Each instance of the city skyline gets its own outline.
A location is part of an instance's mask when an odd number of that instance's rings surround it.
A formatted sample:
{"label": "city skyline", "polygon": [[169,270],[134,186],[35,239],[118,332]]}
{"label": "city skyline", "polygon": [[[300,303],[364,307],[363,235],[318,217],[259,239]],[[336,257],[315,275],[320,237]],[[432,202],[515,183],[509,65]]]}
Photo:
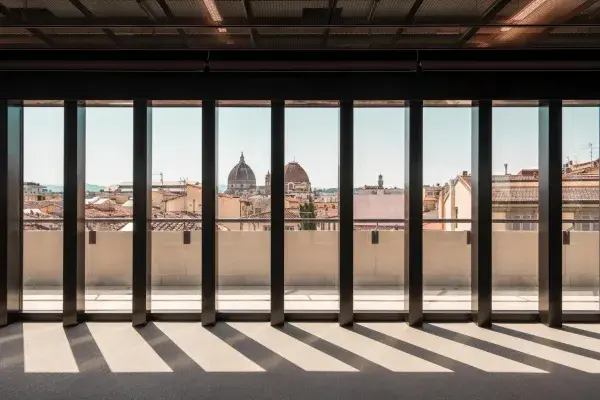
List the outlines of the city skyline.
{"label": "city skyline", "polygon": [[[385,187],[402,187],[404,183],[404,108],[356,108],[354,117],[355,135],[354,186],[375,185],[379,174],[383,174]],[[338,170],[339,110],[334,108],[288,108],[286,112],[286,163],[295,160],[304,167],[314,188],[338,188]],[[87,135],[86,183],[105,186],[132,180],[132,108],[88,108],[86,115]],[[186,177],[191,181],[201,181],[201,110],[197,108],[154,108],[153,113],[153,166],[154,180],[159,180],[158,174],[162,172],[165,181],[173,181]],[[467,108],[424,108],[423,180],[425,184],[443,183],[464,171],[471,171],[471,110]],[[218,183],[225,186],[230,169],[237,164],[241,151],[255,173],[259,187],[264,185],[264,176],[270,169],[270,108],[219,108],[217,113],[218,139]],[[63,117],[62,108],[25,108],[24,179],[50,185],[63,185]],[[525,168],[537,168],[538,114],[536,107],[523,108],[494,108],[493,174],[503,174],[505,162],[511,174]],[[598,158],[598,107],[563,108],[563,160],[586,161],[591,157],[588,143],[592,143],[592,158]]]}

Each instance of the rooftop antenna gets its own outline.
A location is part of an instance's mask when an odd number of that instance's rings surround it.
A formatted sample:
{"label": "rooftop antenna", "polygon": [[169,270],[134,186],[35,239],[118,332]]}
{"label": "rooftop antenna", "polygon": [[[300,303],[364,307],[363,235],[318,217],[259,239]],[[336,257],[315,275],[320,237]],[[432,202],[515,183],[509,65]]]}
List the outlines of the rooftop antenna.
{"label": "rooftop antenna", "polygon": [[593,145],[590,141],[588,144],[590,151],[590,161],[593,161]]}
{"label": "rooftop antenna", "polygon": [[154,176],[157,175],[161,176],[160,177],[161,186],[165,186],[164,185],[163,173],[161,172],[159,173],[155,173],[151,174]]}

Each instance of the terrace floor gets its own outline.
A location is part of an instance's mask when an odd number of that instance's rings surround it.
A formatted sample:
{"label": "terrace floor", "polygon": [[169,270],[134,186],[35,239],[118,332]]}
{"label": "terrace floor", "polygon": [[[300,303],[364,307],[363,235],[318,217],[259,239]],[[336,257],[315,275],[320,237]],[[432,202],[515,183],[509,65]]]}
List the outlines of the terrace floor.
{"label": "terrace floor", "polygon": [[[230,287],[220,287],[217,296],[217,309],[221,311],[270,311],[270,299],[269,288],[249,287],[240,288]],[[335,311],[339,309],[339,297],[336,288],[286,288],[285,301],[285,311]],[[180,312],[201,310],[201,288],[193,289],[189,287],[157,287],[152,289],[151,301],[152,311],[161,312]],[[404,311],[404,298],[402,288],[370,288],[356,288],[354,294],[354,311]],[[86,312],[131,312],[132,288],[121,287],[86,288]],[[424,293],[424,310],[436,311],[453,310],[468,311],[471,306],[470,288],[461,288],[426,287]],[[493,309],[501,311],[536,311],[538,307],[538,298],[536,289],[508,289],[498,288],[493,291]],[[62,293],[60,288],[25,288],[24,293],[23,310],[31,312],[62,311]],[[597,288],[571,290],[566,288],[563,295],[563,309],[567,311],[600,311],[600,300]]]}
{"label": "terrace floor", "polygon": [[421,329],[411,328],[404,323],[358,323],[348,329],[333,323],[288,323],[280,328],[272,328],[268,323],[230,322],[207,328],[198,323],[180,323],[158,322],[134,329],[130,323],[109,323],[93,322],[64,329],[61,323],[16,323],[0,329],[0,399],[5,400],[32,398],[55,399],[308,399],[546,399],[597,399],[600,386],[597,375],[600,371],[600,324],[566,324],[563,329],[552,329],[540,324],[496,324],[490,329],[482,329],[471,323],[450,323],[426,324]]}

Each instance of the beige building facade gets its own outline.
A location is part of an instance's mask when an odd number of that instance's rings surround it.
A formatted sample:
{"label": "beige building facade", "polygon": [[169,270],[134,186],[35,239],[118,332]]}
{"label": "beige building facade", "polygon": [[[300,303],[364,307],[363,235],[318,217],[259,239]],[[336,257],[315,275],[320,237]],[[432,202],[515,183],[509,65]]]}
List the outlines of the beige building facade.
{"label": "beige building facade", "polygon": [[[537,230],[538,208],[538,187],[539,171],[534,169],[520,170],[517,174],[494,175],[492,179],[492,218],[496,220],[511,220],[493,224],[493,230],[500,230],[533,231]],[[564,230],[589,231],[598,231],[600,190],[598,172],[598,161],[593,161],[582,166],[578,164],[571,164],[571,168],[565,168],[562,184],[563,200],[563,220],[588,220],[591,222],[566,222],[562,225]],[[438,214],[440,219],[471,219],[471,176],[465,172],[446,184],[442,189],[438,202]],[[470,223],[460,223],[446,222],[442,224],[442,230],[451,231],[470,230]]]}

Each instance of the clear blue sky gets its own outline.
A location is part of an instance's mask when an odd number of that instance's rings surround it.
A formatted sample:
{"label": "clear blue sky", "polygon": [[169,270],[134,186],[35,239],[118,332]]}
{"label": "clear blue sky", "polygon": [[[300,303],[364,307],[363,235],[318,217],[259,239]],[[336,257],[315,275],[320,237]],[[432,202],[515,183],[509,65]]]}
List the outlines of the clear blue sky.
{"label": "clear blue sky", "polygon": [[[404,179],[404,108],[364,108],[355,110],[355,186],[376,184],[378,174],[383,173],[385,186],[403,186]],[[286,112],[286,161],[296,160],[305,168],[314,187],[338,187],[338,171],[339,111],[334,108],[288,108]],[[91,184],[108,185],[132,179],[132,108],[87,108],[87,182]],[[153,173],[163,172],[165,180],[201,179],[201,110],[197,108],[154,108],[153,113]],[[462,171],[471,169],[471,112],[469,108],[425,108],[424,113],[424,180],[426,184],[443,183]],[[230,170],[238,161],[242,150],[248,164],[253,168],[259,185],[264,185],[264,177],[270,165],[270,110],[266,108],[219,108],[218,113],[218,181],[225,185]],[[63,184],[63,114],[61,108],[25,108],[25,179],[48,184]],[[538,109],[531,108],[494,108],[493,173],[504,173],[503,163],[508,163],[509,172],[515,173],[522,168],[535,168],[538,164],[537,140],[538,126]],[[593,143],[593,156],[598,157],[599,115],[597,107],[564,108],[563,158],[582,161],[589,160],[589,142]]]}

